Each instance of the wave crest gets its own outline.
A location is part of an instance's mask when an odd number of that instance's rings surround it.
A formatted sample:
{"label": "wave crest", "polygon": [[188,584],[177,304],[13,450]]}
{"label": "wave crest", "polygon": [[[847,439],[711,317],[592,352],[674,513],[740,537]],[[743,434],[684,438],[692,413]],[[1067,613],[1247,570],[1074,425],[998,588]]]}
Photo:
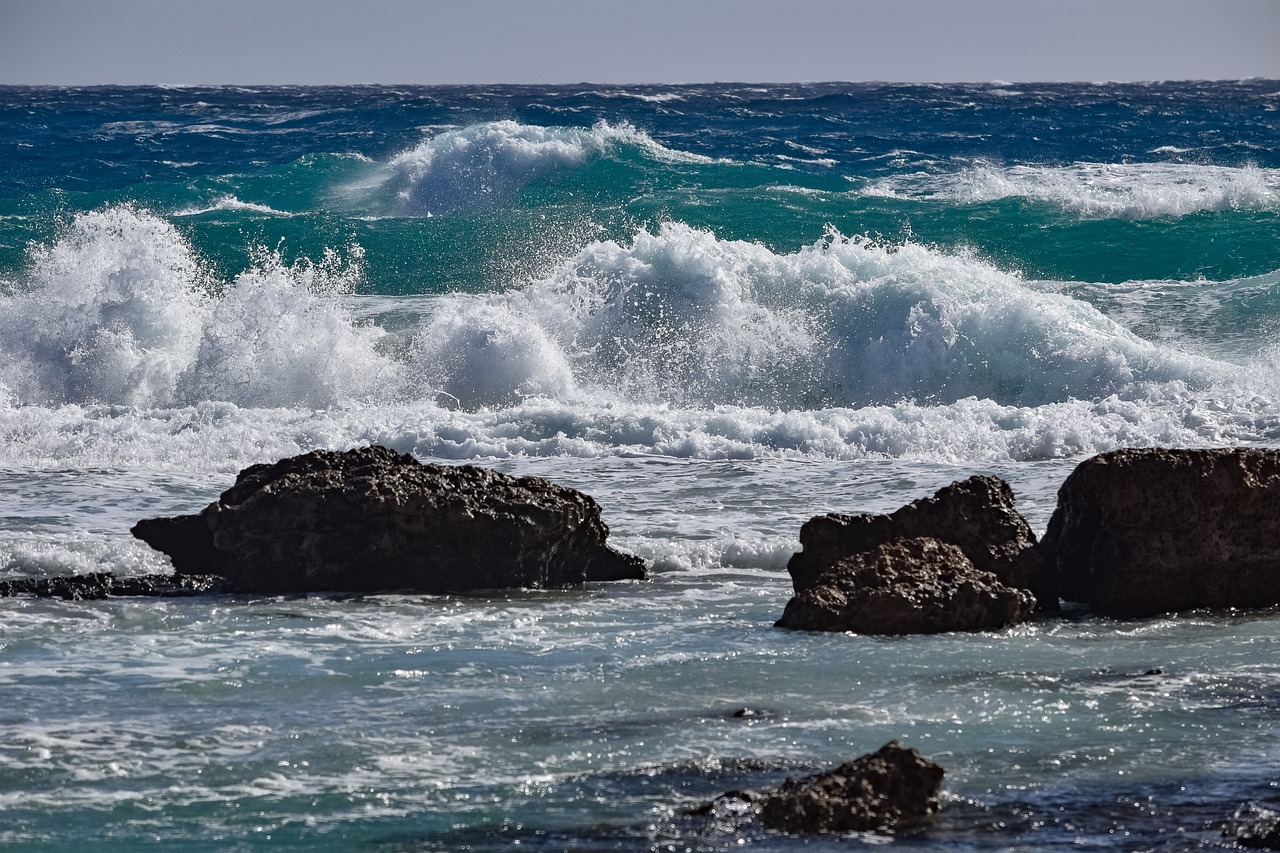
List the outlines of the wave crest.
{"label": "wave crest", "polygon": [[[1074,398],[1090,399],[1122,392],[1134,383],[1176,381],[1207,386],[1230,372],[1226,365],[1159,346],[1138,338],[1086,303],[1062,295],[1032,290],[1019,278],[971,258],[948,255],[914,244],[891,248],[835,234],[794,254],[776,254],[760,244],[723,240],[681,224],[666,224],[655,234],[641,231],[628,246],[610,241],[591,244],[547,278],[515,294],[448,304],[451,327],[479,329],[494,321],[493,305],[501,303],[505,317],[545,341],[554,341],[576,381],[562,386],[588,389],[592,394],[685,406],[735,405],[801,409],[882,404],[905,400],[944,405],[970,396],[1012,405],[1037,405]],[[484,405],[450,374],[463,407]]]}
{"label": "wave crest", "polygon": [[509,204],[523,188],[536,181],[549,180],[621,145],[634,146],[662,159],[689,159],[693,157],[666,149],[633,127],[599,122],[591,128],[531,126],[508,120],[484,123],[444,132],[393,158],[389,165],[394,173],[387,184],[396,192],[400,215],[426,216],[494,210]]}
{"label": "wave crest", "polygon": [[287,266],[278,254],[259,252],[255,265],[221,288],[177,230],[163,219],[125,205],[78,215],[51,246],[33,248],[28,276],[22,291],[0,298],[0,381],[10,396],[23,403],[102,403],[146,407],[220,400],[246,405],[325,405],[341,400],[380,394],[397,367],[375,349],[382,330],[356,324],[331,296],[348,291],[359,276],[359,250],[346,259],[331,251],[319,264],[304,260]]}
{"label": "wave crest", "polygon": [[950,175],[910,175],[877,180],[863,191],[865,195],[901,198],[935,198],[965,204],[978,204],[1010,198],[1022,198],[1051,203],[1084,217],[1140,220],[1230,210],[1280,210],[1280,171],[1252,166],[1238,167],[1168,163],[1144,163],[1122,164],[1079,163],[1063,167],[981,165]]}

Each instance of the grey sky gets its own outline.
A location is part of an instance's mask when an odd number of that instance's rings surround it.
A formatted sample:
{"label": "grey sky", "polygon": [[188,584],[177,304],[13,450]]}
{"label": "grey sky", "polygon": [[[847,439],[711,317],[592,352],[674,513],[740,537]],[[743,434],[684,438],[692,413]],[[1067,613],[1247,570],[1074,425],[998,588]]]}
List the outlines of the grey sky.
{"label": "grey sky", "polygon": [[910,81],[1233,79],[1252,76],[1280,78],[1280,0],[1057,0],[642,0],[469,0],[449,3],[388,0],[0,0],[0,83],[15,84],[219,84],[648,82],[869,80]]}

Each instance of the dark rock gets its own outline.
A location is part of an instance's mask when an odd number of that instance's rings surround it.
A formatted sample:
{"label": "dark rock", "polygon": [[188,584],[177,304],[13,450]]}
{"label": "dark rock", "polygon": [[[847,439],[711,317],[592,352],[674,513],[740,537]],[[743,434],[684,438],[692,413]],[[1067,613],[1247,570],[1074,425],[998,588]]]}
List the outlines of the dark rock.
{"label": "dark rock", "polygon": [[895,540],[838,561],[812,585],[793,597],[775,626],[794,630],[837,631],[887,635],[995,630],[1027,620],[1034,609],[1034,598],[1028,591],[1005,586],[994,574],[978,570],[958,546],[927,538]]}
{"label": "dark rock", "polygon": [[895,740],[874,753],[865,755],[834,770],[795,780],[789,779],[764,799],[760,815],[766,826],[793,834],[887,830],[917,826],[929,820],[938,811],[938,793],[945,770],[926,759],[915,749],[904,749]]}
{"label": "dark rock", "polygon": [[123,578],[105,572],[80,575],[32,579],[18,579],[0,582],[0,597],[23,595],[60,598],[66,600],[97,600],[112,596],[178,597],[220,593],[232,591],[222,577],[202,575],[162,575],[156,574]]}
{"label": "dark rock", "polygon": [[1264,607],[1280,603],[1280,451],[1268,449],[1230,449],[1196,450],[1138,449],[1109,452],[1082,462],[1060,487],[1057,506],[1039,548],[1049,572],[1058,576],[1063,598],[1084,603],[1098,614],[1135,617],[1196,608]]}
{"label": "dark rock", "polygon": [[1258,849],[1280,850],[1280,813],[1251,802],[1247,802],[1240,805],[1223,829],[1223,835],[1235,838],[1238,845],[1245,848]]}
{"label": "dark rock", "polygon": [[592,497],[536,477],[514,477],[480,467],[425,465],[408,456],[377,446],[342,452],[320,450],[242,471],[234,485],[197,516],[145,520],[134,526],[133,534],[170,555],[178,575],[217,573],[239,590],[258,593],[418,591],[432,593],[519,587],[548,589],[580,586],[586,581],[644,578],[644,565],[640,559],[619,553],[605,544],[608,530]]}
{"label": "dark rock", "polygon": [[802,550],[793,556],[788,565],[796,593],[802,593],[839,560],[855,554],[870,551],[894,539],[929,537],[958,546],[978,570],[995,574],[1006,585],[1033,592],[1042,610],[1057,610],[1057,591],[1047,581],[1039,553],[1033,547],[1037,539],[1024,518],[1016,511],[1013,490],[1001,479],[989,476],[975,476],[940,489],[933,497],[917,500],[888,515],[865,514],[855,515],[831,514],[814,517],[803,525],[800,535]]}
{"label": "dark rock", "polygon": [[700,806],[683,811],[685,815],[710,817],[720,820],[731,819],[754,813],[758,810],[761,795],[752,792],[733,790],[721,795],[713,800]]}

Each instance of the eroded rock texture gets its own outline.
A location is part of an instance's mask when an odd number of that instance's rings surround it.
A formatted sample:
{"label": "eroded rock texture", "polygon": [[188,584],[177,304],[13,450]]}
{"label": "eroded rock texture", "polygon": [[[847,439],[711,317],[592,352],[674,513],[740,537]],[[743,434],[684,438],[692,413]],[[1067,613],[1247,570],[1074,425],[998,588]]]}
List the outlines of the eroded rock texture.
{"label": "eroded rock texture", "polygon": [[994,573],[1005,585],[1031,591],[1045,610],[1057,609],[1057,591],[1046,584],[1040,555],[1033,547],[1037,541],[1026,520],[1016,511],[1012,489],[1001,479],[989,476],[976,476],[940,489],[933,497],[917,500],[888,515],[864,514],[855,515],[831,514],[814,517],[803,525],[800,536],[802,548],[788,564],[796,593],[802,593],[838,561],[855,554],[868,552],[895,539],[934,538],[957,546],[978,570]]}
{"label": "eroded rock texture", "polygon": [[475,466],[443,466],[418,463],[413,457],[375,446],[341,452],[320,450],[242,471],[233,486],[198,515],[144,520],[133,527],[133,534],[170,556],[178,575],[220,575],[239,591],[261,593],[414,591],[436,593],[515,587],[547,589],[579,586],[589,580],[615,580],[644,577],[643,562],[606,546],[608,531],[593,498],[539,478],[511,476]]}
{"label": "eroded rock texture", "polygon": [[959,547],[930,538],[896,539],[869,550],[839,560],[811,585],[790,600],[776,626],[796,630],[849,632],[892,635],[995,630],[1027,620],[1034,609],[1034,598],[1029,592],[1004,585],[993,573],[978,570]]}
{"label": "eroded rock texture", "polygon": [[795,834],[883,830],[912,827],[928,821],[938,811],[938,792],[945,770],[926,759],[916,749],[905,749],[893,740],[876,752],[861,757],[830,771],[795,780],[790,779],[766,797],[761,808],[761,819],[768,827]]}
{"label": "eroded rock texture", "polygon": [[1199,450],[1135,449],[1105,453],[1082,462],[1060,487],[1057,506],[1039,549],[1049,570],[1058,576],[1063,598],[1087,604],[1096,613],[1132,617],[1196,608],[1262,607],[1280,603],[1280,450],[1239,448]]}

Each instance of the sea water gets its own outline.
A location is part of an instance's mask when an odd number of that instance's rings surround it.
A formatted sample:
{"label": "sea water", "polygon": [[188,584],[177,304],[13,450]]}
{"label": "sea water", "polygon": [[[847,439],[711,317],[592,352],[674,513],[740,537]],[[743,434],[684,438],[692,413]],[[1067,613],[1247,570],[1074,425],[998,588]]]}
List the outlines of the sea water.
{"label": "sea water", "polygon": [[1087,455],[1120,447],[1274,446],[1280,439],[1280,81],[1224,83],[924,86],[865,85],[410,88],[0,88],[0,578],[165,572],[169,562],[127,533],[138,518],[197,511],[228,487],[241,467],[313,449],[380,443],[428,461],[479,464],[575,486],[598,499],[616,545],[650,563],[650,581],[498,595],[0,601],[0,845],[66,851],[92,844],[183,850],[841,850],[890,840],[883,836],[792,838],[751,824],[683,814],[716,795],[830,767],[897,739],[947,768],[938,823],[891,839],[914,850],[1213,849],[1240,802],[1277,803],[1280,620],[1272,613],[1198,612],[1119,622],[1078,612],[990,634],[892,638],[792,633],[773,628],[792,590],[785,568],[805,519],[822,512],[886,512],[973,473],[1007,478],[1033,528],[1044,531],[1061,481]]}

